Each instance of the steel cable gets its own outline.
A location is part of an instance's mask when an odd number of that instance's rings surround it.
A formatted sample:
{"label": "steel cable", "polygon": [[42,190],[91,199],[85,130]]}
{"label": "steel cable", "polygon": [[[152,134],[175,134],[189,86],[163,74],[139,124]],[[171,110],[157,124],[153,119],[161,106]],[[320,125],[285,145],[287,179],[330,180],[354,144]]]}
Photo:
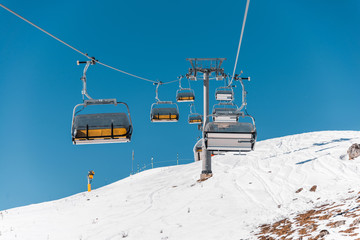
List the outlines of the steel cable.
{"label": "steel cable", "polygon": [[41,28],[35,24],[26,19],[5,6],[1,4],[0,5],[1,7],[18,17],[24,21],[28,23],[46,34],[60,42],[65,45],[69,47],[75,51],[90,59],[91,59],[87,54],[82,52],[74,47],[70,45],[53,35]]}
{"label": "steel cable", "polygon": [[247,17],[248,8],[249,6],[250,0],[247,0],[245,11],[242,27],[239,43],[236,57],[234,68],[231,81],[230,84],[231,84],[235,75],[236,68],[237,66],[238,58],[239,54],[242,41],[245,25]]}
{"label": "steel cable", "polygon": [[[2,4],[0,2],[0,7],[4,8],[4,9],[23,20],[44,33],[51,37],[70,48],[84,56],[89,59],[93,60],[94,58],[89,57],[87,53],[84,53],[79,50],[76,48],[65,42],[53,35],[48,32],[30,21],[13,11]],[[96,62],[106,67],[130,76],[146,81],[153,83],[155,83],[158,81],[155,81],[145,78],[129,73],[119,69],[106,64],[96,60]],[[177,80],[173,81],[164,83],[162,84],[169,84],[177,81],[179,80]]]}

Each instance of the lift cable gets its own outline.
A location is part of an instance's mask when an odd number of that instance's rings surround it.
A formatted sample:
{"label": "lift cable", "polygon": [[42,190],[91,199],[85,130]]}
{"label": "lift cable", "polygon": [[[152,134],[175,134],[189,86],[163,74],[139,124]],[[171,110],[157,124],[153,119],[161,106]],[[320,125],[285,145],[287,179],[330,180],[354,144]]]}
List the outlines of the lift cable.
{"label": "lift cable", "polygon": [[[0,7],[4,8],[4,9],[28,23],[34,27],[48,35],[56,40],[70,48],[79,53],[87,58],[91,60],[94,60],[94,58],[93,57],[89,57],[87,53],[84,53],[72,46],[53,35],[43,29],[25,18],[0,3]],[[157,81],[152,80],[141,77],[124,71],[111,66],[103,63],[97,60],[95,60],[98,63],[106,67],[114,70],[128,75],[139,79],[154,83],[157,83]],[[178,81],[177,79],[176,81],[172,81],[163,83],[163,84],[167,84],[172,83]]]}
{"label": "lift cable", "polygon": [[85,53],[84,53],[70,45],[58,38],[41,28],[23,17],[0,3],[0,6],[11,13],[18,17],[24,21],[48,35],[53,38],[65,45],[69,47],[77,52],[90,59],[92,59]]}
{"label": "lift cable", "polygon": [[103,63],[99,61],[96,62],[99,63],[99,64],[114,70],[128,75],[139,79],[154,83],[155,83],[157,82],[149,79],[148,79],[132,74],[116,68]]}
{"label": "lift cable", "polygon": [[171,81],[167,82],[163,82],[162,85],[170,84],[175,82],[179,82],[179,79],[178,79]]}
{"label": "lift cable", "polygon": [[243,34],[244,32],[245,25],[247,17],[248,8],[249,6],[250,0],[247,0],[245,12],[243,21],[241,33],[239,43],[237,52],[236,59],[233,72],[230,84],[230,86],[234,78],[237,65],[238,59],[239,54],[242,41]]}

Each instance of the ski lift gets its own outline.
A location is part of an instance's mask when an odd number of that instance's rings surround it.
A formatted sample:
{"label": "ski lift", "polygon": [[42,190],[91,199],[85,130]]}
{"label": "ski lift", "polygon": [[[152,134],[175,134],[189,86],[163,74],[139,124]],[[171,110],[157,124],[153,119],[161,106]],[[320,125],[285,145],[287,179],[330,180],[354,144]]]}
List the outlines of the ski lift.
{"label": "ski lift", "polygon": [[201,115],[197,113],[192,113],[194,114],[190,114],[188,118],[188,123],[191,124],[201,124],[202,122],[202,115]]}
{"label": "ski lift", "polygon": [[215,96],[217,101],[232,101],[234,98],[234,93],[232,87],[228,86],[224,87],[221,87],[217,88],[215,92]]}
{"label": "ski lift", "polygon": [[[123,102],[119,102],[115,99],[92,99],[87,92],[86,87],[86,72],[90,64],[95,64],[95,60],[93,59],[90,61],[82,62],[78,62],[78,64],[82,63],[86,63],[84,70],[83,76],[81,79],[83,82],[83,88],[82,93],[84,99],[85,95],[89,99],[80,104],[76,105],[73,110],[71,133],[73,144],[79,145],[84,144],[113,143],[130,142],[132,133],[132,123],[129,108],[127,104]],[[105,113],[87,114],[78,114],[87,107],[93,105],[124,105],[128,112]],[[77,111],[77,108],[82,106],[82,109]]]}
{"label": "ski lift", "polygon": [[[195,100],[195,96],[194,89],[193,91],[190,87],[188,88],[182,88],[181,83],[181,77],[179,80],[179,88],[176,93],[176,98],[177,102],[192,102]],[[190,83],[189,84],[190,86]]]}
{"label": "ski lift", "polygon": [[190,113],[188,117],[188,123],[191,124],[201,124],[203,119],[201,115],[197,113],[192,111],[192,108],[193,106],[195,110],[195,108],[194,104],[190,104]]}
{"label": "ski lift", "polygon": [[[90,100],[85,100],[83,104],[76,105],[73,111],[72,130],[72,139],[73,143],[78,145],[83,144],[114,143],[129,142],[131,141],[132,130],[132,126],[130,114],[129,109],[127,104],[122,102],[117,102],[116,99],[92,99]],[[81,106],[84,108],[90,105],[104,105],[106,104],[121,105],[125,105],[127,109],[127,113],[122,112],[114,113],[79,114],[80,111],[77,112],[76,109]]]}
{"label": "ski lift", "polygon": [[212,117],[214,122],[237,122],[239,118],[239,116],[243,113],[239,111],[238,112],[238,107],[234,104],[231,102],[220,102],[220,103],[213,106],[213,108]]}
{"label": "ski lift", "polygon": [[173,101],[160,101],[158,97],[158,90],[159,86],[163,83],[159,82],[154,84],[156,84],[157,85],[156,90],[156,102],[151,105],[151,107],[150,118],[151,122],[177,122],[179,118],[179,112],[177,104],[172,102]]}
{"label": "ski lift", "polygon": [[243,117],[249,117],[252,119],[252,123],[248,122],[210,122],[206,124],[204,131],[205,141],[205,145],[206,149],[210,151],[229,152],[248,152],[254,150],[256,139],[257,133],[254,118],[248,114]]}
{"label": "ski lift", "polygon": [[193,102],[195,99],[195,95],[193,90],[188,88],[184,89],[184,88],[182,89],[178,89],[176,94],[176,98],[177,102]]}
{"label": "ski lift", "polygon": [[[207,150],[211,151],[228,152],[248,152],[253,150],[256,142],[257,132],[254,118],[246,112],[246,92],[242,80],[250,80],[250,78],[240,78],[237,74],[234,80],[239,80],[242,86],[242,103],[241,107],[237,109],[233,112],[236,116],[244,118],[250,118],[252,122],[238,122],[238,120],[234,122],[219,121],[214,119],[214,114],[212,115],[214,122],[205,123],[204,132],[205,146]],[[221,116],[221,111],[215,111],[215,115]],[[245,107],[246,116],[241,110]]]}
{"label": "ski lift", "polygon": [[176,104],[170,101],[159,101],[157,102],[152,104],[151,109],[151,115],[150,117],[152,122],[177,122],[179,118],[179,112],[178,108]]}

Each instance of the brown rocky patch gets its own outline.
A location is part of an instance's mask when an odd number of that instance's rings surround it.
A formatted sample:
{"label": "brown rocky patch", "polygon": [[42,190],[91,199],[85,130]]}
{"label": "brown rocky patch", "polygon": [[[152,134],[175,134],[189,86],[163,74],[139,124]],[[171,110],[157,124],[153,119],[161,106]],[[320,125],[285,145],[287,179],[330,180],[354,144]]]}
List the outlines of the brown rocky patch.
{"label": "brown rocky patch", "polygon": [[339,220],[341,221],[331,222],[326,225],[327,226],[328,226],[332,228],[336,228],[341,226],[344,225],[345,225],[346,221],[344,220]]}
{"label": "brown rocky patch", "polygon": [[348,228],[349,229],[338,231],[340,232],[349,233],[353,233],[354,230],[358,228],[356,227],[352,227]]}
{"label": "brown rocky patch", "polygon": [[352,227],[358,225],[360,222],[360,218],[358,218],[354,220],[350,225],[350,227]]}
{"label": "brown rocky patch", "polygon": [[315,192],[317,188],[317,185],[313,185],[315,186],[312,186],[310,190],[311,192]]}
{"label": "brown rocky patch", "polygon": [[[346,197],[339,203],[334,202],[330,204],[324,204],[313,208],[305,212],[292,214],[287,218],[271,224],[265,224],[260,226],[259,233],[255,235],[260,239],[269,240],[273,239],[296,240],[300,239],[313,240],[327,239],[329,234],[331,239],[331,233],[325,228],[327,227],[332,229],[332,231],[336,231],[345,237],[356,240],[360,240],[359,236],[360,222],[360,205],[356,206],[353,205],[356,197]],[[327,226],[324,228],[320,229],[321,226]]]}

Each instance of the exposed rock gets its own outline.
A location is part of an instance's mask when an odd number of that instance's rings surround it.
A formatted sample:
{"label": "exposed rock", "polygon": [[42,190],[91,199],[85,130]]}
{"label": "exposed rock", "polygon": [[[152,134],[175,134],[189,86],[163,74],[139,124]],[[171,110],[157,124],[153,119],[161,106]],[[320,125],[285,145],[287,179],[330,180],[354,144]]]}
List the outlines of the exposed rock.
{"label": "exposed rock", "polygon": [[353,233],[354,230],[358,228],[355,227],[352,227],[348,228],[349,229],[339,231],[339,232],[348,233]]}
{"label": "exposed rock", "polygon": [[325,230],[321,230],[319,234],[319,237],[324,237],[324,236],[329,234],[329,231],[324,229]]}
{"label": "exposed rock", "polygon": [[[353,210],[354,216],[348,217],[354,219],[352,223],[346,220],[332,221],[333,217],[339,213],[344,211],[344,204],[339,204],[335,205],[335,202],[331,204],[327,203],[316,207],[315,208],[302,213],[296,213],[296,215],[289,218],[286,218],[271,224],[264,224],[260,226],[259,233],[257,235],[258,239],[263,240],[287,239],[300,240],[302,239],[313,240],[327,239],[327,235],[331,232],[325,228],[320,231],[320,227],[325,225],[343,236],[349,236],[354,237],[351,239],[360,240],[360,238],[355,238],[359,234],[354,230],[358,229],[360,218],[360,208]],[[344,201],[352,202],[354,198]]]}
{"label": "exposed rock", "polygon": [[360,144],[356,144],[356,143],[352,145],[351,145],[348,150],[347,152],[349,156],[349,160],[351,160],[360,156]]}
{"label": "exposed rock", "polygon": [[312,186],[310,190],[311,192],[315,192],[317,188],[317,185],[313,185],[315,186]]}
{"label": "exposed rock", "polygon": [[344,220],[339,220],[341,221],[337,221],[333,223],[328,224],[328,226],[335,228],[339,227],[340,226],[345,225],[346,221]]}
{"label": "exposed rock", "polygon": [[294,193],[298,193],[302,191],[303,189],[304,188],[300,188]]}
{"label": "exposed rock", "polygon": [[350,224],[350,227],[352,227],[359,224],[360,222],[360,218],[358,218],[354,220],[352,224]]}

